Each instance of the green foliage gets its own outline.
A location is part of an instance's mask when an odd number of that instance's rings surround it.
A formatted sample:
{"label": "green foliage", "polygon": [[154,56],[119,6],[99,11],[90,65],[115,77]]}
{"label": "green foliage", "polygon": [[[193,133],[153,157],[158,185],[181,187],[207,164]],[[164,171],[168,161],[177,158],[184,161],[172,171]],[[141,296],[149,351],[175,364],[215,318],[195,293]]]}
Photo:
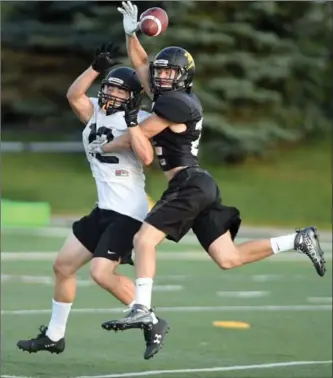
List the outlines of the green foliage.
{"label": "green foliage", "polygon": [[[291,142],[320,135],[331,127],[328,121],[333,115],[330,101],[332,90],[330,55],[328,50],[331,43],[331,7],[330,3],[306,2],[183,2],[165,2],[170,21],[168,32],[158,38],[140,37],[152,60],[160,49],[168,45],[180,45],[190,51],[196,62],[197,73],[194,88],[202,101],[205,113],[205,132],[203,143],[206,150],[216,149],[221,152],[213,155],[217,161],[225,160],[240,161],[250,154],[263,155],[269,146],[282,142]],[[65,93],[71,83],[91,62],[95,48],[109,38],[120,44],[125,55],[125,39],[122,28],[122,19],[116,9],[119,3],[98,1],[52,2],[2,2],[2,115],[4,124],[22,123],[27,129],[52,131],[64,124],[69,132],[79,131],[81,127],[67,104]],[[162,3],[138,2],[139,12],[151,6],[160,6]],[[99,85],[98,79],[88,94],[95,95]],[[129,63],[124,56],[124,65]]]}
{"label": "green foliage", "polygon": [[[69,86],[91,63],[96,48],[108,40],[113,40],[120,44],[123,57],[125,59],[126,49],[121,17],[116,9],[120,3],[110,2],[70,1],[69,2],[57,1],[39,2],[2,2],[2,96],[1,100],[2,110],[2,120],[5,125],[22,125],[26,129],[38,130],[41,132],[59,130],[63,132],[63,124],[71,132],[79,131],[82,127],[70,108],[65,95]],[[89,91],[89,95],[95,96],[99,88],[99,79]],[[141,2],[140,7],[147,8],[147,2]],[[127,60],[123,59],[124,63],[128,64]]]}
{"label": "green foliage", "polygon": [[166,34],[156,39],[145,38],[144,42],[148,49],[156,51],[166,45],[180,45],[188,49],[195,58],[197,74],[194,88],[202,101],[205,113],[205,128],[210,130],[204,137],[206,151],[214,151],[213,157],[219,161],[224,160],[235,161],[244,159],[248,155],[263,155],[268,147],[281,141],[294,142],[331,129],[328,121],[329,97],[333,82],[327,79],[329,60],[328,44],[330,32],[330,5],[326,3],[299,2],[296,7],[292,2],[251,2],[247,3],[235,2],[197,2],[190,7],[184,2],[173,3],[173,23]]}

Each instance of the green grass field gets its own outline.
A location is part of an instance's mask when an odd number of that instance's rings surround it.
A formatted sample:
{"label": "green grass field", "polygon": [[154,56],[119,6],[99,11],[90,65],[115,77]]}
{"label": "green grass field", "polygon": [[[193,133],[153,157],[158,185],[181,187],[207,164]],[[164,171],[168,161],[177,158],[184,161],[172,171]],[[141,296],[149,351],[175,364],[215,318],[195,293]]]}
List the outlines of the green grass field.
{"label": "green grass field", "polygon": [[[331,159],[331,143],[328,137],[327,141],[313,142],[293,150],[279,150],[269,159],[262,161],[251,161],[239,166],[230,166],[222,165],[213,167],[204,165],[215,177],[221,189],[224,203],[240,208],[244,224],[265,226],[269,225],[298,227],[304,224],[315,224],[319,227],[331,228],[332,211],[331,178],[332,174]],[[83,214],[89,211],[96,200],[95,185],[85,158],[84,154],[27,154],[3,153],[1,162],[2,180],[2,198],[14,200],[45,201],[50,203],[54,214]],[[160,171],[150,169],[147,178],[147,191],[156,201],[168,184]],[[19,186],[15,178],[19,178]]]}
{"label": "green grass field", "polygon": [[[292,252],[283,253],[266,261],[250,265],[231,271],[220,271],[190,237],[178,245],[167,242],[161,245],[158,255],[158,273],[155,281],[154,304],[157,309],[157,314],[169,320],[171,328],[164,347],[156,357],[148,361],[143,360],[144,344],[142,334],[138,331],[111,333],[105,331],[99,326],[103,321],[122,316],[123,306],[90,281],[87,267],[78,273],[79,283],[77,299],[68,323],[66,351],[62,355],[28,354],[18,350],[16,346],[17,339],[35,336],[40,325],[49,323],[52,292],[52,261],[54,253],[62,244],[67,230],[52,229],[47,231],[29,230],[3,230],[1,235],[2,251],[1,260],[2,272],[1,298],[2,306],[2,358],[1,377],[46,377],[50,378],[77,377],[101,378],[140,377],[253,378],[308,377],[325,378],[332,377],[332,285],[332,248],[328,252],[328,273],[324,278],[320,278],[307,258]],[[229,329],[212,327],[212,322],[217,320],[246,322],[250,324],[250,329]],[[133,270],[129,267],[122,267],[123,272],[133,277]]]}

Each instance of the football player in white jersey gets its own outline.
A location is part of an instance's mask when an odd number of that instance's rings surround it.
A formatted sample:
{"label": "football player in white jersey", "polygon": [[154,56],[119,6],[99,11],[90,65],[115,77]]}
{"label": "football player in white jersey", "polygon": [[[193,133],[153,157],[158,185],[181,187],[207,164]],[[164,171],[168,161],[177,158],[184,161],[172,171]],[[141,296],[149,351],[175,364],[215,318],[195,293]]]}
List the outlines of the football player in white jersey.
{"label": "football player in white jersey", "polygon": [[[73,223],[73,230],[53,263],[55,278],[54,296],[52,302],[52,315],[48,327],[42,326],[37,337],[27,340],[20,340],[17,344],[18,348],[33,353],[44,350],[58,354],[65,350],[65,334],[67,321],[76,293],[76,271],[91,260],[91,276],[98,285],[109,292],[124,304],[130,307],[135,303],[135,286],[128,277],[116,274],[117,267],[121,264],[133,264],[131,256],[134,236],[139,229],[149,209],[145,186],[145,179],[142,164],[150,164],[153,157],[153,151],[150,144],[145,146],[146,154],[139,161],[128,143],[120,145],[116,153],[102,153],[101,146],[128,131],[124,116],[124,107],[128,111],[132,103],[136,106],[141,99],[142,87],[134,70],[127,67],[119,67],[111,70],[103,80],[97,98],[89,98],[86,93],[98,76],[118,63],[115,59],[116,49],[110,44],[97,50],[95,59],[91,66],[79,76],[69,88],[67,94],[68,101],[74,112],[85,126],[82,136],[85,150],[97,188],[98,204],[88,215]],[[154,338],[154,330],[145,333],[147,348]],[[150,114],[140,110],[139,115],[142,121]],[[154,317],[156,323],[163,324],[163,320]]]}

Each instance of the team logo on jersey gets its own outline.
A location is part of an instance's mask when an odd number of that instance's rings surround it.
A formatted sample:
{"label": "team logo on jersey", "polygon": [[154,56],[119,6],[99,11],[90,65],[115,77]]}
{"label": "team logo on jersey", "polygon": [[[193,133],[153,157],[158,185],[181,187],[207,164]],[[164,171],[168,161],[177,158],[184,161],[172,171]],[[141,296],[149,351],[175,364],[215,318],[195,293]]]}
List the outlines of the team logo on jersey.
{"label": "team logo on jersey", "polygon": [[129,175],[129,171],[127,170],[122,169],[118,169],[115,171],[115,175],[118,177],[128,177]]}
{"label": "team logo on jersey", "polygon": [[188,65],[187,69],[188,68],[189,69],[193,67],[194,67],[194,60],[192,56],[189,52],[186,51],[185,54],[184,54],[187,59]]}

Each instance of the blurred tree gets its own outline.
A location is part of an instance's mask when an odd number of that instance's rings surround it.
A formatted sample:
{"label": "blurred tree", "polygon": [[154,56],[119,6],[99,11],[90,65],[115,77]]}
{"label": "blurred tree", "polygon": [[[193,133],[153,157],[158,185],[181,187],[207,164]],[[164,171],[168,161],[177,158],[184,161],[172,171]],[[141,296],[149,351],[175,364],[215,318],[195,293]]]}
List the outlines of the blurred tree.
{"label": "blurred tree", "polygon": [[[2,124],[36,130],[48,130],[61,129],[64,124],[67,130],[81,130],[82,126],[76,119],[67,102],[65,94],[69,86],[92,62],[96,48],[106,41],[111,40],[119,43],[123,56],[124,64],[128,64],[126,57],[125,38],[122,26],[122,18],[117,9],[121,2],[89,1],[52,1],[46,2],[39,1],[35,2],[1,2],[2,18]],[[139,4],[140,13],[153,4],[145,1]],[[89,92],[93,96],[98,92],[100,79]],[[163,2],[154,2],[153,5],[163,6]]]}
{"label": "blurred tree", "polygon": [[[316,135],[328,128],[328,117],[332,115],[330,100],[333,85],[330,75],[332,55],[328,54],[331,42],[331,8],[329,3],[307,2],[207,2],[166,2],[170,23],[168,31],[159,38],[139,37],[152,58],[163,47],[170,45],[179,45],[189,50],[196,61],[197,73],[195,89],[203,103],[205,114],[205,135],[203,139],[207,156],[211,156],[220,161],[240,161],[249,154],[260,155],[267,151],[267,147],[279,141],[295,141]],[[69,131],[81,127],[72,114],[65,97],[65,92],[73,80],[90,64],[96,47],[107,39],[116,40],[125,49],[121,18],[116,8],[121,2],[89,1],[52,2],[2,2],[2,123],[24,123],[25,127],[51,129],[64,124]],[[137,2],[140,12],[151,6],[165,6],[162,2]],[[90,93],[97,93],[98,81]]]}
{"label": "blurred tree", "polygon": [[156,53],[159,49],[168,45],[179,45],[189,50],[196,60],[197,76],[194,87],[204,105],[206,133],[204,138],[207,155],[219,160],[239,161],[249,154],[260,155],[266,151],[266,147],[279,141],[296,141],[329,129],[328,116],[332,84],[332,80],[327,80],[332,58],[329,54],[332,16],[329,3],[295,2],[171,2],[168,11],[173,21],[166,34],[158,38],[145,38],[145,46]]}

